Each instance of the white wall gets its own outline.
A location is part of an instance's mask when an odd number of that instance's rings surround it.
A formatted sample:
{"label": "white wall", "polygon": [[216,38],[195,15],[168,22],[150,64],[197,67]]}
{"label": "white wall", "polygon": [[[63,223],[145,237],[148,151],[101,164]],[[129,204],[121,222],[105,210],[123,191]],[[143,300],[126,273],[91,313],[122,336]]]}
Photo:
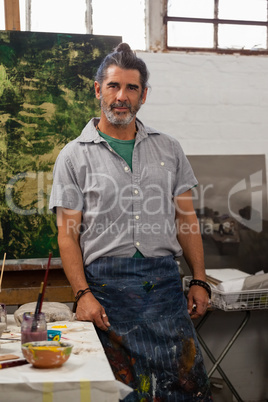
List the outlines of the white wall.
{"label": "white wall", "polygon": [[[146,62],[151,74],[150,83],[152,88],[145,104],[139,113],[139,118],[146,124],[152,126],[172,135],[179,140],[186,154],[190,155],[223,154],[265,154],[267,166],[268,146],[268,56],[217,55],[213,54],[137,53]],[[245,402],[267,401],[268,397],[267,381],[268,375],[267,351],[268,347],[268,310],[252,312],[250,321],[222,363],[222,367]],[[202,335],[214,354],[219,355],[241,321],[241,313],[227,313],[219,311],[215,313],[202,328]],[[210,370],[211,364],[205,356],[206,365]]]}
{"label": "white wall", "polygon": [[144,59],[151,73],[150,78],[151,90],[148,96],[147,101],[139,113],[139,118],[147,124],[160,129],[172,135],[178,139],[187,155],[226,154],[268,154],[268,56],[219,55],[211,54],[157,53],[141,53],[137,54]]}

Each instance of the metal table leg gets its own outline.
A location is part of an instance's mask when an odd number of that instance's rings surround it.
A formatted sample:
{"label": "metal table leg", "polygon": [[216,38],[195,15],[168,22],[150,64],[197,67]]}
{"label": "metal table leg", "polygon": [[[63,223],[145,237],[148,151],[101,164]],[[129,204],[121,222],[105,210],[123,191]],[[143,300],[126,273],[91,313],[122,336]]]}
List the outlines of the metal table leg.
{"label": "metal table leg", "polygon": [[213,311],[208,311],[198,324],[196,327],[197,335],[199,342],[207,354],[213,364],[213,366],[209,372],[207,377],[211,377],[216,368],[220,374],[233,394],[236,398],[238,402],[243,402],[243,401],[226,375],[220,366],[220,364],[223,359],[245,326],[249,319],[250,315],[250,311],[247,310],[244,318],[240,325],[218,358],[217,360],[207,346],[198,331],[203,325],[209,316]]}

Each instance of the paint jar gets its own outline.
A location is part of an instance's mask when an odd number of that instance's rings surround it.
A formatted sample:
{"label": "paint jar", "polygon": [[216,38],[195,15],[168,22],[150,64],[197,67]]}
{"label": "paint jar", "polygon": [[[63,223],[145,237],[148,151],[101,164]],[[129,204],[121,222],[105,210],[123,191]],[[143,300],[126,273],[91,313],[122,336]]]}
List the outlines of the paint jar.
{"label": "paint jar", "polygon": [[50,341],[60,341],[61,337],[61,331],[57,330],[48,330],[47,333],[47,339]]}
{"label": "paint jar", "polygon": [[45,315],[44,313],[40,313],[36,314],[32,313],[24,313],[23,316],[23,320],[21,326],[21,343],[23,344],[29,342],[31,342],[47,340],[47,326],[46,322]]}
{"label": "paint jar", "polygon": [[0,323],[2,328],[6,329],[7,327],[7,316],[6,305],[2,303],[0,303]]}

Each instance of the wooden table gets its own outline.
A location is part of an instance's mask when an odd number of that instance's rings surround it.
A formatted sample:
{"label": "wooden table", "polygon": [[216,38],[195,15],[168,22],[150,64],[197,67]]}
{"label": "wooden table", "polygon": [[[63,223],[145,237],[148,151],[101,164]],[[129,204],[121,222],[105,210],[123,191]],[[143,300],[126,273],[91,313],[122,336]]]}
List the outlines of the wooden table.
{"label": "wooden table", "polygon": [[[0,301],[8,306],[9,305],[20,305],[31,302],[36,301],[39,293],[40,285],[44,278],[47,265],[49,259],[28,259],[6,260],[4,270],[2,284],[1,297]],[[74,295],[70,285],[65,275],[60,258],[52,258],[48,275],[48,280],[45,294],[44,301],[69,303],[74,302]],[[2,266],[2,261],[0,261],[0,266]]]}

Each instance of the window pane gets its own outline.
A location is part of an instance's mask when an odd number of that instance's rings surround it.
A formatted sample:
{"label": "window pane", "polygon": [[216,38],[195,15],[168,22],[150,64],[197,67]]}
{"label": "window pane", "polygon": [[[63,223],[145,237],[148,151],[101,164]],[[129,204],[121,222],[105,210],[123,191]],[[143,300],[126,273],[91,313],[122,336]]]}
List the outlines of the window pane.
{"label": "window pane", "polygon": [[213,24],[195,23],[173,22],[169,22],[167,27],[168,33],[168,46],[173,47],[196,47],[213,48],[213,33],[214,31]]}
{"label": "window pane", "polygon": [[214,14],[214,0],[168,0],[168,16],[182,17],[203,18],[213,18]]}
{"label": "window pane", "polygon": [[26,0],[19,0],[20,16],[20,25],[21,31],[25,31],[26,29]]}
{"label": "window pane", "polygon": [[92,0],[93,14],[93,34],[122,36],[124,42],[126,42],[134,49],[145,50],[145,7],[144,0],[133,0],[129,1],[123,0]]}
{"label": "window pane", "polygon": [[219,0],[219,18],[226,19],[246,20],[263,21],[267,21],[267,0]]}
{"label": "window pane", "polygon": [[86,5],[85,0],[47,0],[43,1],[37,0],[32,0],[31,31],[73,33],[86,33],[85,18]]}
{"label": "window pane", "polygon": [[266,27],[254,26],[228,25],[220,24],[218,32],[219,38],[219,47],[222,48],[253,49],[266,49]]}

